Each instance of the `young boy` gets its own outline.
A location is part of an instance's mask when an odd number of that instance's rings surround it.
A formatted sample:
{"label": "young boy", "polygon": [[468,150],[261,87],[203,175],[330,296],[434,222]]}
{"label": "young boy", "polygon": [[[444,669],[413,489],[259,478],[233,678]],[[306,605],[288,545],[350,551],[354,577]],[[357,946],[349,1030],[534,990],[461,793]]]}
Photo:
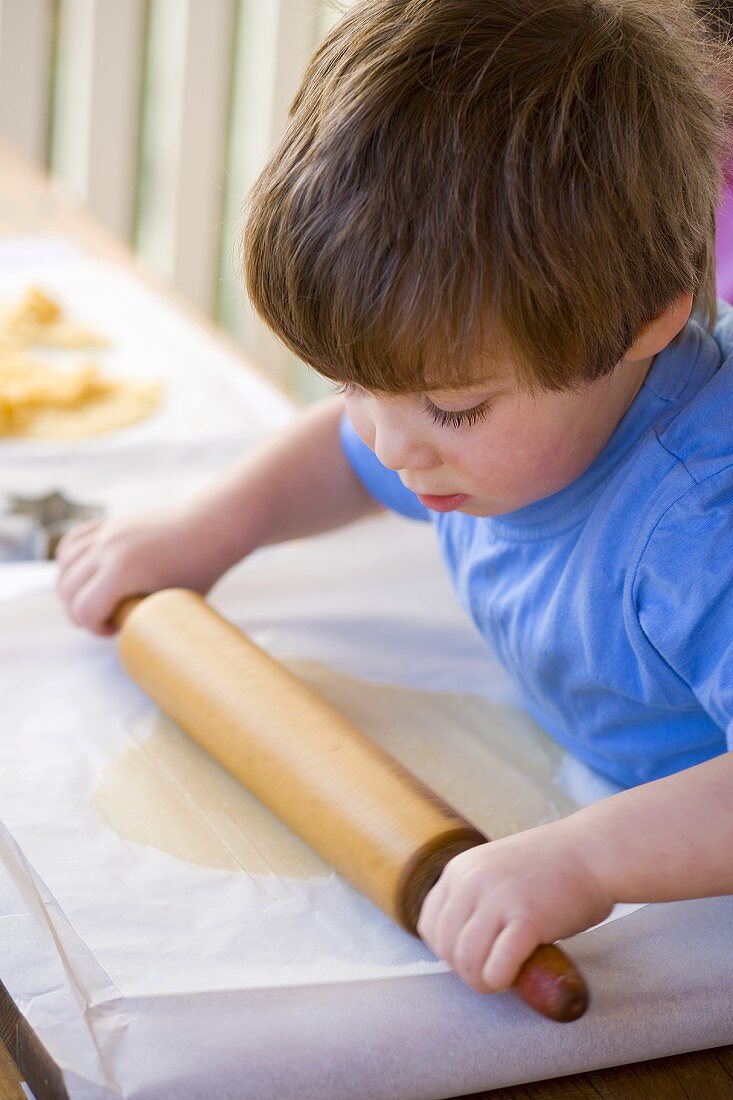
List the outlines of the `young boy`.
{"label": "young boy", "polygon": [[302,415],[293,429],[254,452],[209,492],[164,515],[81,526],[60,544],[58,590],[74,621],[103,635],[115,604],[126,595],[182,584],[203,592],[254,547],[343,525],[382,505],[433,523],[460,600],[521,688],[527,708],[560,744],[628,789],[566,818],[466,852],[453,860],[425,901],[419,928],[426,942],[476,991],[505,989],[536,945],[572,935],[605,917],[615,902],[658,902],[733,892],[733,636],[733,311],[723,305],[714,329],[714,225],[723,125],[719,57],[682,0],[361,0],[316,52],[294,106],[291,125],[255,188],[245,235],[246,279],[256,307],[290,347],[345,390]]}

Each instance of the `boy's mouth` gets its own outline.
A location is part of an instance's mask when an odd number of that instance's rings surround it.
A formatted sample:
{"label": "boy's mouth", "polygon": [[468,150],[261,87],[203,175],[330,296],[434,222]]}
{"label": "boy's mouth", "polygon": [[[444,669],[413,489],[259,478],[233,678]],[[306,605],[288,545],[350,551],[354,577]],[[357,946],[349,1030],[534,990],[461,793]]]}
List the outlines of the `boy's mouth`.
{"label": "boy's mouth", "polygon": [[435,495],[426,495],[417,493],[417,496],[421,503],[430,510],[445,512],[451,511],[461,507],[469,498],[467,494]]}

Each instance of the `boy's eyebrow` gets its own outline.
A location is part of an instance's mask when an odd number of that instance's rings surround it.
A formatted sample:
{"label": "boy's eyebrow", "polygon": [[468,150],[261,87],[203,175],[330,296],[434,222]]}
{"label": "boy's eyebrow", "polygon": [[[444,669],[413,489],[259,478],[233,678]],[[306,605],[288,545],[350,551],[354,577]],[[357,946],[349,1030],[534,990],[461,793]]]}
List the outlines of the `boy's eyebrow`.
{"label": "boy's eyebrow", "polygon": [[509,379],[492,378],[483,383],[462,387],[440,389],[436,388],[423,390],[424,395],[430,399],[434,399],[438,402],[456,400],[460,401],[487,400],[489,396],[497,394],[508,385]]}
{"label": "boy's eyebrow", "polygon": [[430,399],[434,398],[438,403],[442,400],[474,400],[478,396],[480,400],[485,400],[491,395],[516,385],[517,375],[511,353],[503,347],[487,351],[481,348],[473,354],[467,364],[467,368],[452,378],[450,374],[450,366],[446,369],[446,364],[435,363],[432,369],[428,369],[424,374],[421,386],[422,393]]}

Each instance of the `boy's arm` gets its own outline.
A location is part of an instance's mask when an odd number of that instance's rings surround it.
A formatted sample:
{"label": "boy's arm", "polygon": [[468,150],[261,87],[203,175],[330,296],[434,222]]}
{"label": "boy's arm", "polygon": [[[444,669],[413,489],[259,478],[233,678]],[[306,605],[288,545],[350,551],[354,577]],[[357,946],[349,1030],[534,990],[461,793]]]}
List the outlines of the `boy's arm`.
{"label": "boy's arm", "polygon": [[188,587],[205,594],[226,570],[261,545],[321,532],[347,523],[379,508],[352,470],[343,450],[338,429],[344,403],[338,397],[316,404],[277,436],[254,449],[226,475],[189,499],[166,510],[83,524],[73,530],[60,542],[56,555],[59,567],[57,592],[74,622],[103,636],[115,632],[109,618],[122,598],[168,587]]}
{"label": "boy's arm", "polygon": [[208,527],[218,547],[222,572],[258,547],[319,533],[344,525],[380,508],[356,476],[344,453],[339,434],[339,425],[343,411],[343,398],[333,397],[321,401],[306,411],[290,426],[252,451],[217,482],[189,500],[185,509]]}
{"label": "boy's arm", "polygon": [[537,946],[576,934],[603,919],[616,902],[660,902],[733,893],[733,754],[727,753],[679,773],[623,792],[591,805],[566,818],[464,852],[449,863],[424,904],[417,930],[437,955],[447,961],[461,978],[481,993],[510,987],[521,965]]}
{"label": "boy's arm", "polygon": [[584,847],[586,857],[608,896],[618,902],[660,902],[733,893],[733,753],[727,752],[704,763],[659,780],[623,792],[586,807],[576,815],[578,829],[586,833]]}
{"label": "boy's arm", "polygon": [[[421,929],[432,948],[475,988],[505,988],[536,945],[575,934],[603,918],[615,902],[657,902],[733,892],[733,751],[698,766],[610,797],[560,821],[466,852],[451,862],[424,905]],[[726,730],[729,749],[733,750],[733,572],[730,567],[730,518],[733,507],[733,466],[724,464],[716,473],[694,482],[686,471],[679,485],[686,487],[661,517],[654,515],[638,561],[629,563],[633,611],[628,618],[629,640],[647,676],[664,675],[665,665],[720,730]]]}

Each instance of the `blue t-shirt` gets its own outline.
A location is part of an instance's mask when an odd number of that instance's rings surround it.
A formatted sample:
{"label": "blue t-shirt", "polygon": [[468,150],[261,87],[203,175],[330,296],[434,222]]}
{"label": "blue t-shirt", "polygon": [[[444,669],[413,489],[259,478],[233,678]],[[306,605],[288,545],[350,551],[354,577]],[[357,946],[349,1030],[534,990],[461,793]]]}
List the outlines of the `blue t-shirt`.
{"label": "blue t-shirt", "polygon": [[698,764],[733,747],[733,308],[722,303],[713,336],[694,321],[655,359],[640,392],[598,458],[576,481],[553,495],[508,514],[488,518],[428,511],[359,439],[347,418],[342,423],[342,440],[348,459],[368,491],[387,508],[432,523],[460,601],[521,691],[526,708],[551,736],[591,767],[627,787]]}

